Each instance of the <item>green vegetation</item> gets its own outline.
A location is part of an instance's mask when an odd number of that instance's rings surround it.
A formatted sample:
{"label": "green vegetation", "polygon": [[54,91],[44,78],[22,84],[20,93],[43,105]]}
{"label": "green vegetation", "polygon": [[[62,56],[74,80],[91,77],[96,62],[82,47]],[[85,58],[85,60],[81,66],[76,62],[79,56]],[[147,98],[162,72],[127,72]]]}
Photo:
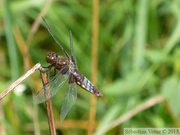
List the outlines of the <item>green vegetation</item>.
{"label": "green vegetation", "polygon": [[[122,134],[124,128],[144,128],[149,127],[153,128],[176,127],[180,127],[180,32],[180,1],[176,0],[139,0],[135,1],[131,0],[107,0],[99,2],[99,26],[98,49],[98,69],[97,86],[103,94],[103,97],[98,97],[96,107],[96,118],[95,135],[103,134],[110,135]],[[79,70],[88,78],[90,79],[92,75],[92,25],[93,5],[92,1],[72,0],[67,1],[63,0],[52,1],[49,6],[45,5],[47,1],[41,0],[2,0],[0,6],[0,93],[5,89],[34,65],[39,62],[44,66],[48,66],[45,59],[46,54],[52,50],[62,56],[62,51],[49,34],[42,21],[41,16],[45,17],[54,34],[66,50],[69,51],[69,30],[71,30],[73,35],[73,41]],[[42,87],[41,79],[38,70],[34,75],[29,77],[22,85],[26,87],[24,92],[18,92],[19,87],[0,101],[0,131],[2,135],[23,135],[38,134],[39,131],[44,135],[49,134],[45,105],[41,104],[37,106],[33,104],[32,93],[34,93]],[[59,112],[64,95],[65,89],[59,91],[52,99],[54,117],[56,122],[57,134],[74,135],[81,135],[87,134],[88,129],[85,129],[86,125],[82,122],[88,123],[91,97],[89,93],[79,87],[77,101],[70,111],[64,122],[60,124]],[[118,124],[111,129],[112,123]],[[34,22],[40,22],[35,25]],[[33,32],[31,32],[34,26]],[[120,117],[125,119],[119,119]]]}

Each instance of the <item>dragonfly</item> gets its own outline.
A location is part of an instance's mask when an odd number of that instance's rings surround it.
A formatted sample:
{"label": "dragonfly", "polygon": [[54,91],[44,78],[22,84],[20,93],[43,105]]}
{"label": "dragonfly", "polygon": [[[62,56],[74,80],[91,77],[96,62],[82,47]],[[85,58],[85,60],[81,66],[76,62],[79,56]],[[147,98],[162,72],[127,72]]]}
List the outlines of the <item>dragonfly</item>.
{"label": "dragonfly", "polygon": [[[48,24],[44,18],[42,18],[47,29],[50,34],[57,44],[61,49],[66,57],[60,56],[54,52],[49,52],[46,56],[46,60],[50,65],[46,68],[48,68],[48,72],[52,68],[54,68],[54,72],[55,74],[51,80],[43,87],[33,96],[33,100],[35,104],[38,104],[43,102],[49,99],[55,95],[62,87],[65,83],[66,81],[68,82],[67,89],[65,93],[60,112],[60,121],[62,122],[65,118],[75,102],[77,98],[77,90],[78,86],[79,86],[85,90],[99,97],[103,96],[103,95],[92,82],[85,77],[78,69],[77,63],[74,50],[71,31],[69,32],[70,40],[70,49],[71,55],[69,55],[63,47],[58,41],[54,34],[52,32]],[[48,94],[48,96],[45,95]],[[57,73],[55,72],[58,71]]]}

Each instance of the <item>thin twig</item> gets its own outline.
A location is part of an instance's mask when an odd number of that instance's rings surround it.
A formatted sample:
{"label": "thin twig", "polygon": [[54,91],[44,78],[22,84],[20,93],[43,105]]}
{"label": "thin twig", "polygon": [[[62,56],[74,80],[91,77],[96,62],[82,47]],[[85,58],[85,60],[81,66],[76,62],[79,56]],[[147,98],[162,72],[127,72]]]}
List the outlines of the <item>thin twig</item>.
{"label": "thin twig", "polygon": [[[48,93],[50,92],[45,90],[45,94],[44,95],[47,100],[45,101],[46,105],[47,114],[48,118],[48,122],[50,133],[50,135],[56,135],[56,132],[54,119],[52,109],[52,104],[50,98],[48,98],[50,93]],[[46,86],[44,85],[48,83],[48,81],[46,75],[46,73],[41,70],[41,74],[43,86]]]}
{"label": "thin twig", "polygon": [[141,104],[128,112],[121,116],[115,120],[113,122],[109,123],[107,127],[105,127],[103,131],[102,130],[100,134],[99,132],[98,135],[103,135],[108,131],[124,122],[125,121],[126,121],[134,116],[140,112],[157,104],[164,101],[166,99],[163,96],[159,95],[157,96],[156,96]]}
{"label": "thin twig", "polygon": [[[97,65],[98,61],[97,63],[98,57],[97,58],[98,46],[98,39],[99,27],[98,23],[99,19],[99,0],[93,0],[93,14],[92,19],[93,23],[92,34],[92,71],[91,78],[92,84],[93,82],[95,86],[96,85],[97,79]],[[95,120],[96,112],[96,104],[97,100],[96,96],[92,95],[91,95],[90,112],[89,117],[88,134],[88,135],[92,135],[94,131],[96,122]]]}
{"label": "thin twig", "polygon": [[39,63],[37,63],[34,67],[29,70],[23,75],[12,84],[6,89],[1,93],[0,94],[0,101],[2,99],[8,94],[16,87],[22,82],[26,79],[37,70],[41,68],[41,64]]}

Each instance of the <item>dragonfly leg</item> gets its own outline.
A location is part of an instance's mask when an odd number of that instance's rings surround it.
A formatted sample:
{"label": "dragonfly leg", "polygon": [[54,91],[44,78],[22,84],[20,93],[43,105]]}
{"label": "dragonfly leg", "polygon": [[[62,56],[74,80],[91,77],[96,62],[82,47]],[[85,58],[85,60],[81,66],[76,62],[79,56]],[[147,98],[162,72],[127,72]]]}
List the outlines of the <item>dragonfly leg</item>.
{"label": "dragonfly leg", "polygon": [[54,68],[54,64],[52,64],[46,67],[44,67],[42,68],[47,68],[47,70],[41,70],[41,72],[46,73],[47,71],[47,78],[49,81],[50,77],[50,71],[53,66]]}
{"label": "dragonfly leg", "polygon": [[53,66],[54,68],[54,64],[52,64],[46,67],[43,66],[43,68],[47,68],[47,70],[40,70],[45,73],[45,72],[49,72],[50,71]]}
{"label": "dragonfly leg", "polygon": [[54,68],[54,77],[56,74],[56,68]]}

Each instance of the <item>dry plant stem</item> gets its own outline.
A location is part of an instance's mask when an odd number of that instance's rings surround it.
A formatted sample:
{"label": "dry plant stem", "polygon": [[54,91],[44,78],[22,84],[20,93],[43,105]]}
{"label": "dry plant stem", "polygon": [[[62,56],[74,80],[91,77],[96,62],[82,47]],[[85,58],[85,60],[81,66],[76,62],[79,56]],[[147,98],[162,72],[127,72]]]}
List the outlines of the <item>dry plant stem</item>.
{"label": "dry plant stem", "polygon": [[[18,27],[16,25],[14,28],[13,26],[13,31],[16,42],[23,59],[24,67],[25,71],[29,69],[30,69],[31,66],[32,68],[33,62],[31,58],[28,50],[28,46],[26,44],[26,42],[25,42],[23,37]],[[40,135],[39,125],[38,122],[39,124],[37,117],[38,117],[37,114],[37,107],[34,103],[33,105],[34,109],[33,108],[34,112],[33,115],[34,126],[33,130],[34,128],[34,134],[36,135]],[[35,87],[34,88],[40,89],[40,85],[41,83],[39,77],[35,74],[34,73],[31,77],[33,81],[32,81],[31,85]]]}
{"label": "dry plant stem", "polygon": [[[50,135],[56,135],[56,132],[54,119],[52,109],[52,104],[50,98],[49,99],[45,101],[46,105],[47,114],[48,118],[48,123],[50,131]],[[48,83],[47,76],[46,78],[46,74],[41,68],[41,74],[43,86]],[[49,95],[49,94],[48,92],[47,94],[45,89],[45,95],[44,95],[47,99]]]}
{"label": "dry plant stem", "polygon": [[43,16],[45,15],[48,10],[48,9],[52,2],[52,0],[47,0],[47,1],[44,7],[41,11],[36,20],[33,24],[33,25],[27,39],[27,42],[26,42],[29,47],[29,45],[33,37],[34,33],[36,33],[36,31],[37,31],[40,24]]}
{"label": "dry plant stem", "polygon": [[[97,76],[97,64],[98,56],[97,58],[98,46],[98,34],[99,30],[98,26],[99,14],[98,9],[99,11],[99,0],[93,0],[93,14],[92,19],[93,23],[92,34],[92,71],[91,78],[92,84],[93,82],[95,86],[96,85],[97,79],[96,80]],[[97,100],[96,96],[92,95],[91,95],[90,112],[89,117],[88,134],[88,135],[92,135],[94,131],[96,122],[95,120],[96,112],[96,104]]]}
{"label": "dry plant stem", "polygon": [[117,119],[111,123],[107,125],[110,125],[106,127],[104,131],[102,131],[100,135],[104,135],[106,132],[119,125],[125,121],[126,121],[134,116],[140,112],[157,104],[164,101],[165,99],[163,96],[159,95],[157,96],[156,96],[143,103],[131,110],[125,114],[121,116]]}
{"label": "dry plant stem", "polygon": [[[80,130],[88,130],[88,121],[86,120],[79,120],[67,119],[63,121],[63,123],[60,122],[60,120],[55,120],[56,130],[61,130],[63,129],[66,130],[64,129],[69,130],[73,129]],[[39,135],[41,134],[36,134],[34,129],[34,125],[31,121],[30,123],[25,124],[23,130],[25,132],[34,132],[34,135]],[[39,125],[40,129],[43,131],[47,130],[48,127],[47,122],[43,121],[44,122],[40,122]],[[94,126],[97,127],[98,123]],[[37,126],[38,128],[38,125]]]}
{"label": "dry plant stem", "polygon": [[3,124],[3,121],[5,121],[4,111],[3,106],[2,104],[4,103],[0,102],[0,122],[1,120],[0,125],[0,129],[1,135],[6,135],[7,130],[6,132],[7,128],[6,130],[5,124]]}
{"label": "dry plant stem", "polygon": [[34,67],[29,70],[23,75],[12,84],[6,89],[1,93],[0,94],[0,101],[2,99],[8,94],[16,87],[22,82],[26,79],[37,70],[39,70],[41,68],[41,64],[39,63],[37,63]]}
{"label": "dry plant stem", "polygon": [[24,69],[26,70],[30,69],[30,68],[33,64],[32,60],[31,59],[30,55],[28,51],[28,47],[25,42],[21,33],[18,27],[16,26],[13,27],[13,32],[15,39],[17,43],[18,48],[22,56],[24,65]]}

